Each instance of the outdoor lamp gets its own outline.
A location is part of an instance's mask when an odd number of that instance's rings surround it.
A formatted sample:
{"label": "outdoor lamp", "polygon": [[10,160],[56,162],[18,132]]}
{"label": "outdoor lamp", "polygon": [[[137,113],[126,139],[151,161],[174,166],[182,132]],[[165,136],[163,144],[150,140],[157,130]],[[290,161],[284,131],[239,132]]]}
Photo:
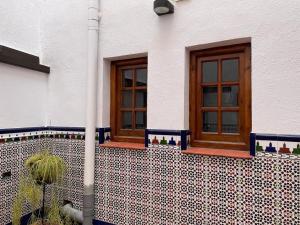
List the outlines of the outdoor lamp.
{"label": "outdoor lamp", "polygon": [[174,5],[168,0],[155,0],[154,3],[154,12],[159,16],[163,15],[168,14],[174,13]]}

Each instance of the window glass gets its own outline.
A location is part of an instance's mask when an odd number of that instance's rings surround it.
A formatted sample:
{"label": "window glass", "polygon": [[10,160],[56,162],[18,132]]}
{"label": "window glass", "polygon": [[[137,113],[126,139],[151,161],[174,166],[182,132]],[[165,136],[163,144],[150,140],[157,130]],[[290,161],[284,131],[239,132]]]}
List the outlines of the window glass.
{"label": "window glass", "polygon": [[223,82],[232,81],[238,81],[239,79],[239,75],[238,77],[239,71],[239,64],[238,59],[230,59],[228,60],[223,60],[222,63],[222,80]]}
{"label": "window glass", "polygon": [[203,75],[202,82],[206,83],[213,82],[217,82],[218,80],[218,63],[217,61],[214,61],[210,62],[203,62],[202,65],[202,73]]}
{"label": "window glass", "polygon": [[203,131],[206,132],[217,132],[217,114],[218,116],[217,112],[203,112]]}
{"label": "window glass", "polygon": [[222,89],[222,106],[225,107],[233,107],[238,106],[238,97],[239,87],[237,86],[223,86]]}
{"label": "window glass", "polygon": [[203,106],[206,107],[210,107],[217,106],[218,104],[218,92],[217,87],[203,87]]}
{"label": "window glass", "polygon": [[222,112],[222,132],[225,133],[238,133],[238,112]]}
{"label": "window glass", "polygon": [[122,112],[122,128],[125,129],[132,129],[132,112]]}
{"label": "window glass", "polygon": [[137,121],[135,123],[136,129],[145,129],[146,127],[146,112],[136,112],[135,120]]}
{"label": "window glass", "polygon": [[122,91],[122,107],[125,108],[131,108],[132,106],[132,93],[131,89],[130,91],[125,90],[127,91]]}
{"label": "window glass", "polygon": [[136,72],[136,86],[146,86],[147,84],[147,69],[145,68],[141,69],[137,69]]}
{"label": "window glass", "polygon": [[136,90],[135,94],[136,96],[135,103],[135,107],[138,108],[142,108],[147,107],[147,91],[145,90]]}
{"label": "window glass", "polygon": [[132,87],[133,83],[133,70],[124,70],[122,71],[123,75],[123,82],[122,80],[123,87]]}

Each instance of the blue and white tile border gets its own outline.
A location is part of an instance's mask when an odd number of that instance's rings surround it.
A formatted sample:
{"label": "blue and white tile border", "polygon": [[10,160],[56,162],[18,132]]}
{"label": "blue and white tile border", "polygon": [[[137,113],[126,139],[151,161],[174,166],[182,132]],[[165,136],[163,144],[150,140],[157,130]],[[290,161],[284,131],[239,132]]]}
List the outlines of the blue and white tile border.
{"label": "blue and white tile border", "polygon": [[190,141],[190,131],[188,130],[171,130],[151,129],[146,129],[145,132],[145,146],[146,148],[151,147],[166,147],[164,146],[172,147],[176,149],[186,150],[188,148]]}
{"label": "blue and white tile border", "polygon": [[288,158],[293,159],[300,158],[300,135],[291,135],[271,134],[267,134],[251,133],[250,136],[250,154],[253,156],[259,155],[257,156],[263,155],[271,157],[275,157]]}
{"label": "blue and white tile border", "polygon": [[107,128],[97,128],[96,130],[99,135],[99,144],[103,144],[104,143],[111,140],[111,128],[109,127],[105,127]]}
{"label": "blue and white tile border", "polygon": [[43,138],[47,137],[50,138],[54,138],[75,139],[81,139],[81,140],[85,138],[85,128],[79,127],[59,127],[49,126],[47,127],[36,127],[18,128],[0,129],[0,143],[14,142],[16,141],[29,140]]}
{"label": "blue and white tile border", "polygon": [[[14,128],[0,129],[0,143],[5,143],[9,142],[27,140],[43,138],[47,137],[50,138],[74,139],[85,140],[85,127],[68,127],[48,126],[45,127],[34,127],[18,128]],[[108,126],[107,128],[96,128],[95,133],[95,140],[101,144],[107,141],[110,141],[111,137],[111,130]]]}
{"label": "blue and white tile border", "polygon": [[[263,154],[267,156],[289,158],[300,158],[300,135],[288,135],[272,134],[250,133],[250,154],[254,156]],[[75,139],[80,140],[85,140],[85,127],[68,127],[48,126],[46,127],[38,127],[16,128],[0,129],[0,144],[17,141],[30,140],[48,137],[49,138]],[[166,148],[164,147],[185,150],[190,146],[190,136],[191,132],[188,130],[174,130],[152,129],[145,129],[145,148],[151,148],[155,147],[162,148]],[[95,140],[101,144],[111,140],[111,128],[106,127],[104,128],[96,128],[95,133]]]}

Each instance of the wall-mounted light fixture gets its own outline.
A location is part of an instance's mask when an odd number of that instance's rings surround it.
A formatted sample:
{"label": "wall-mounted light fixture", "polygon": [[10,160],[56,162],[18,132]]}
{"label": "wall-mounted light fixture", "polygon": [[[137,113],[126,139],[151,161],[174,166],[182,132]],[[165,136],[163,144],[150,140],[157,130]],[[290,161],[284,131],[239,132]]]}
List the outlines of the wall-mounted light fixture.
{"label": "wall-mounted light fixture", "polygon": [[174,5],[168,0],[155,0],[154,3],[154,12],[159,16],[167,14],[171,14],[174,13]]}

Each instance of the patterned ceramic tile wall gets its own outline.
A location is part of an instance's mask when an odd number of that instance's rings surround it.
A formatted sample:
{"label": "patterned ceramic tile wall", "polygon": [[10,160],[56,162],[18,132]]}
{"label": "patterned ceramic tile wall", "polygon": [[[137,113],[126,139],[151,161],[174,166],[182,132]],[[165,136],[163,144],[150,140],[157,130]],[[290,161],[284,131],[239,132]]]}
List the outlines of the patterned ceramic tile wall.
{"label": "patterned ceramic tile wall", "polygon": [[[281,224],[300,224],[300,157],[286,159],[283,154],[277,154],[281,157],[271,157],[265,153],[260,154],[252,160],[247,160],[182,154],[181,150],[163,145],[159,147],[153,147],[146,150],[137,151],[122,149],[96,148],[97,153],[96,170],[96,202],[95,207],[96,219],[116,224],[172,224],[176,225],[191,224]],[[0,181],[1,192],[0,205],[4,207],[0,215],[0,225],[10,222],[10,208],[16,188],[18,174],[26,158],[31,154],[41,149],[48,148],[54,153],[64,158],[69,166],[64,185],[60,187],[62,199],[72,201],[77,208],[82,209],[84,141],[82,136],[74,139],[73,134],[60,134],[51,138],[41,138],[32,140],[9,142],[0,145],[0,160],[1,172],[12,169],[12,177]]]}
{"label": "patterned ceramic tile wall", "polygon": [[248,225],[253,224],[281,224],[289,225],[300,224],[300,159],[275,158],[263,156],[259,156],[251,160],[193,155],[186,155],[172,148],[150,148],[144,151],[132,151],[124,149],[99,148],[97,152],[96,189],[96,219],[116,224],[168,224],[172,225],[199,224],[215,225],[242,224]]}
{"label": "patterned ceramic tile wall", "polygon": [[[60,134],[59,138],[40,138],[32,140],[7,142],[0,144],[0,170],[1,174],[4,172],[11,171],[12,175],[10,178],[0,179],[0,187],[1,191],[0,204],[1,209],[0,218],[0,225],[4,225],[11,222],[11,208],[14,196],[16,193],[20,171],[23,169],[24,161],[26,159],[31,155],[43,149],[48,149],[65,160],[68,168],[63,184],[58,189],[62,200],[68,200],[73,202],[75,208],[82,209],[83,187],[83,170],[84,148],[84,140],[77,138],[65,139],[65,135]],[[51,185],[47,188],[48,196],[51,189]],[[24,215],[30,212],[29,208],[24,211]]]}
{"label": "patterned ceramic tile wall", "polygon": [[[50,141],[50,146],[49,148],[52,153],[63,158],[67,165],[67,170],[65,175],[64,180],[62,185],[57,185],[56,187],[59,192],[62,201],[64,200],[71,201],[74,207],[78,209],[82,209],[83,191],[83,175],[84,153],[84,140],[68,139],[63,139],[51,138]],[[52,189],[49,187],[50,191]]]}
{"label": "patterned ceramic tile wall", "polygon": [[[0,173],[11,171],[11,177],[0,179],[0,191],[1,189],[0,204],[1,209],[0,218],[0,224],[4,225],[11,222],[11,209],[14,197],[16,193],[19,180],[20,171],[24,170],[24,160],[28,158],[32,154],[38,151],[42,148],[47,148],[49,145],[49,140],[45,139],[35,139],[33,140],[22,141],[14,142],[9,142],[4,144],[0,144]],[[24,212],[25,215],[30,212],[28,207]]]}

